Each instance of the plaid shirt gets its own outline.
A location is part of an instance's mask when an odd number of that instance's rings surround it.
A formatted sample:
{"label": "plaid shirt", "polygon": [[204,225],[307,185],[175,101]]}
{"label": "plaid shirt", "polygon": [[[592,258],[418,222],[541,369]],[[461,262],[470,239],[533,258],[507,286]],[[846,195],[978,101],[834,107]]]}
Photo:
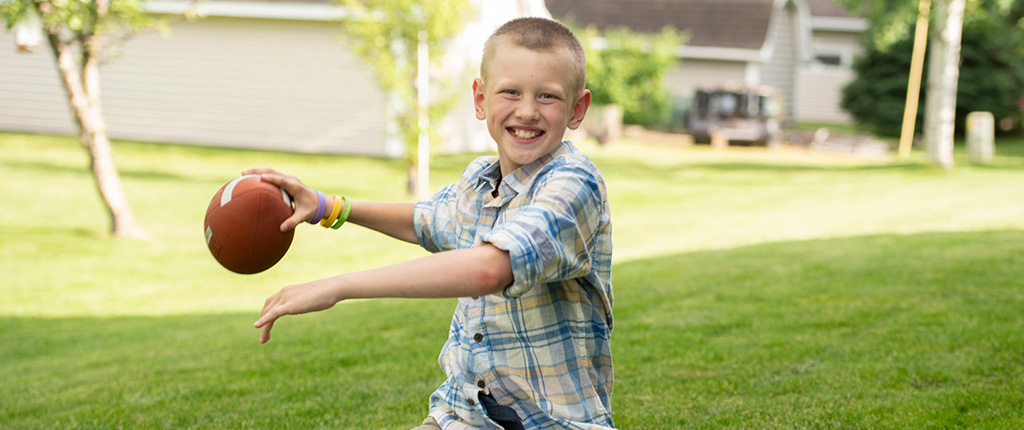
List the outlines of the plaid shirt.
{"label": "plaid shirt", "polygon": [[[444,429],[497,428],[478,401],[478,392],[485,391],[516,411],[527,429],[597,429],[613,427],[610,400],[613,376],[609,339],[612,327],[611,242],[610,214],[603,176],[588,158],[567,141],[550,153],[502,178],[497,157],[480,157],[468,166],[458,182],[445,187],[428,200],[417,203],[413,222],[421,246],[432,252],[469,248],[486,242],[509,252],[515,281],[499,295],[460,298],[439,361],[448,378],[430,397],[430,414]],[[497,186],[498,197],[491,196]]]}

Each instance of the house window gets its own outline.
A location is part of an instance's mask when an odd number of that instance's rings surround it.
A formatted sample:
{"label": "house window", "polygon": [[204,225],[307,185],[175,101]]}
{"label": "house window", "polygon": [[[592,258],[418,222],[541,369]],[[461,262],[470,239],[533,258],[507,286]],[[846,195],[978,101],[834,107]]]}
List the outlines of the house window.
{"label": "house window", "polygon": [[848,48],[838,45],[817,45],[814,50],[814,64],[823,67],[831,67],[848,68],[852,66],[853,60],[853,52]]}
{"label": "house window", "polygon": [[839,66],[843,65],[842,56],[838,54],[830,54],[820,53],[815,56],[816,63],[829,66]]}

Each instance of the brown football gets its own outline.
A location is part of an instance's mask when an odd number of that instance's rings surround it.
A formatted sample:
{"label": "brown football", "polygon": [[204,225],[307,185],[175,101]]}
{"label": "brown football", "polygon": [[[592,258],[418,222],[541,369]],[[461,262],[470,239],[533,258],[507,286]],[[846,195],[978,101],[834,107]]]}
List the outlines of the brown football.
{"label": "brown football", "polygon": [[218,190],[208,206],[204,224],[206,242],[211,253],[223,267],[240,274],[252,274],[264,271],[275,265],[288,251],[295,231],[281,232],[278,226],[293,213],[291,197],[277,186],[261,180],[260,175],[245,175],[233,179]]}

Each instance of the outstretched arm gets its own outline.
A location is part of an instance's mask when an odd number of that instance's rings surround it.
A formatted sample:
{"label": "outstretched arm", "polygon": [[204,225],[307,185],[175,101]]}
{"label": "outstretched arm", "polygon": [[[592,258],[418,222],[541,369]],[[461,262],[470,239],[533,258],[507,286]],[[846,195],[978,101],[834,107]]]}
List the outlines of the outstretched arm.
{"label": "outstretched arm", "polygon": [[[419,243],[413,225],[414,203],[350,202],[352,206],[348,221],[410,243]],[[242,174],[260,174],[263,180],[278,186],[290,194],[295,204],[295,210],[292,216],[285,220],[280,227],[282,231],[292,230],[299,224],[314,219],[318,204],[318,198],[315,191],[301,182],[297,177],[285,174],[269,168],[254,168],[242,172]],[[334,204],[334,197],[329,195],[326,198],[326,207],[331,208]]]}
{"label": "outstretched arm", "polygon": [[276,320],[282,316],[299,314],[324,310],[343,300],[363,298],[438,298],[478,296],[498,293],[513,282],[513,276],[509,253],[487,243],[477,247],[441,252],[405,262],[366,271],[348,273],[303,284],[288,286],[266,300],[259,319],[253,325],[261,330],[260,342],[264,343],[270,340],[270,332]]}

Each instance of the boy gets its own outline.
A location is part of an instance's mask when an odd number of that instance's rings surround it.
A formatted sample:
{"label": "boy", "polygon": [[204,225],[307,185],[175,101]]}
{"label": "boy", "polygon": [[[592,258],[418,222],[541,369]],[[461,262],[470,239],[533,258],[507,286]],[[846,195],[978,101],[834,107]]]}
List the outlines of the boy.
{"label": "boy", "polygon": [[472,85],[477,118],[484,121],[498,148],[498,156],[480,157],[468,166],[458,182],[444,187],[430,199],[415,203],[352,202],[339,205],[296,179],[268,169],[248,170],[290,192],[296,203],[295,214],[281,225],[285,231],[304,221],[316,222],[333,206],[323,225],[334,223],[340,208],[350,212],[347,220],[421,246],[434,253],[429,256],[369,271],[349,273],[286,288],[267,299],[256,327],[262,329],[260,342],[268,341],[271,328],[279,316],[325,310],[341,300],[373,297],[458,298],[459,302],[439,362],[448,379],[430,396],[430,414],[419,429],[511,428],[612,428],[610,401],[613,377],[609,338],[612,327],[611,226],[604,180],[597,168],[569,142],[561,142],[565,130],[579,128],[592,98],[585,88],[585,57],[578,41],[569,29],[554,21],[540,18],[520,18],[506,23],[487,40],[479,76]]}

